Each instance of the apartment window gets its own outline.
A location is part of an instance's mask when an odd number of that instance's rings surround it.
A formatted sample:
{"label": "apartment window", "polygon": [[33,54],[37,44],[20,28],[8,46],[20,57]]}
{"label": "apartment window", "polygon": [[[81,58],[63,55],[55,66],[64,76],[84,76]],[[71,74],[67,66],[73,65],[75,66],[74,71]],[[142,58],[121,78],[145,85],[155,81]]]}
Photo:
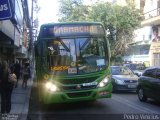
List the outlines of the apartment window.
{"label": "apartment window", "polygon": [[140,55],[148,55],[149,53],[149,46],[141,46],[140,49]]}

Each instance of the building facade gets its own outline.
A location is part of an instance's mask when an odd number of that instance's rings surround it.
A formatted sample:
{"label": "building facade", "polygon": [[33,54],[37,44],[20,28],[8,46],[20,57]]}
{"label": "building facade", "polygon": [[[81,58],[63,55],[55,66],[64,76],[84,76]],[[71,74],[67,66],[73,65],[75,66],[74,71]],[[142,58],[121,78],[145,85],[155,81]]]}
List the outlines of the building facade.
{"label": "building facade", "polygon": [[2,20],[0,22],[0,61],[5,60],[6,60],[10,63],[18,59],[20,60],[28,58],[28,41],[29,43],[28,33],[27,31],[30,26],[30,21],[28,11],[28,4],[27,0],[22,0],[24,1],[18,0],[9,0],[10,4],[12,13],[13,13],[11,18],[10,19]]}
{"label": "building facade", "polygon": [[[34,6],[37,2],[37,0],[8,0],[11,7],[12,17],[7,19],[1,20],[0,18],[0,61],[5,60],[6,60],[10,63],[17,60],[17,58],[20,62],[24,61],[29,60],[32,55],[31,54],[33,51],[33,49],[31,50],[33,43],[33,38],[32,34],[33,22],[33,10],[34,12],[33,4]],[[2,0],[4,1],[6,0]]]}
{"label": "building facade", "polygon": [[142,27],[148,25],[152,27],[152,36],[150,44],[149,55],[149,62],[151,66],[160,66],[160,0],[145,0],[147,1],[142,0],[144,1],[144,6],[143,8],[144,12],[145,20],[141,22]]}
{"label": "building facade", "polygon": [[[134,63],[145,63],[149,66],[160,65],[160,0],[133,0],[131,1],[135,3],[136,8],[140,9],[143,12],[144,16],[145,19],[141,22],[141,27],[134,32],[135,37],[133,42],[129,44],[129,49],[125,56],[123,58],[124,61],[128,61]],[[115,0],[114,1],[115,3]]]}

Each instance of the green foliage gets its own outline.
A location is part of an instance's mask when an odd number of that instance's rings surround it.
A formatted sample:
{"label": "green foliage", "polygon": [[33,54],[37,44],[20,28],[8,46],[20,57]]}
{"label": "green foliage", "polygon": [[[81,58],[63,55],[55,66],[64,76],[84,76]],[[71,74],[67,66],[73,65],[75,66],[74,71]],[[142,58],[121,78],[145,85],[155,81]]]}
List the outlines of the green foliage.
{"label": "green foliage", "polygon": [[128,2],[128,6],[121,6],[112,4],[107,2],[101,3],[97,3],[94,5],[90,6],[86,6],[82,4],[84,2],[81,0],[75,4],[75,1],[78,1],[76,0],[60,0],[61,6],[60,10],[61,18],[59,21],[63,22],[74,21],[92,21],[101,22],[104,24],[105,28],[105,29],[109,31],[109,33],[107,37],[109,38],[111,46],[112,57],[115,58],[117,57],[115,56],[119,56],[123,55],[127,48],[128,43],[132,42],[133,38],[133,31],[139,27],[141,22],[143,19],[140,10],[139,10],[135,8],[133,3],[132,2]]}
{"label": "green foliage", "polygon": [[61,0],[58,2],[62,3],[60,5],[59,13],[61,17],[62,18],[58,20],[61,22],[65,22],[78,21],[86,21],[87,16],[86,18],[87,14],[88,16],[88,8],[82,4],[83,2],[83,0]]}

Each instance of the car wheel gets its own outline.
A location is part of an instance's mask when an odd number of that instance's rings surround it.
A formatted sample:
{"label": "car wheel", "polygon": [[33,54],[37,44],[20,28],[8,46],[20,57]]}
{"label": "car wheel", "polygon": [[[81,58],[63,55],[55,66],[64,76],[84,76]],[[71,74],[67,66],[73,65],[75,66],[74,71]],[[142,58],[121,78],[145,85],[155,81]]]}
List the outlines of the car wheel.
{"label": "car wheel", "polygon": [[138,97],[140,101],[144,102],[148,99],[147,98],[144,94],[144,92],[143,88],[139,88],[138,91]]}

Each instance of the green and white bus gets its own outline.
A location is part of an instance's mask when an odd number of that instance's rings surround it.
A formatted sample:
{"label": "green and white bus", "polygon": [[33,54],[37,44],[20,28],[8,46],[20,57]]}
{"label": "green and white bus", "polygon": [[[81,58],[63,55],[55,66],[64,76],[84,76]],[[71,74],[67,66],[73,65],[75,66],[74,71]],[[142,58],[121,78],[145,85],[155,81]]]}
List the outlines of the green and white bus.
{"label": "green and white bus", "polygon": [[72,22],[70,23],[56,23],[44,24],[41,26],[39,35],[37,40],[35,44],[36,73],[38,86],[39,100],[45,104],[54,103],[72,102],[81,101],[89,101],[95,100],[101,98],[111,98],[112,94],[111,74],[110,63],[110,49],[108,39],[107,41],[105,30],[102,24],[97,22]]}

